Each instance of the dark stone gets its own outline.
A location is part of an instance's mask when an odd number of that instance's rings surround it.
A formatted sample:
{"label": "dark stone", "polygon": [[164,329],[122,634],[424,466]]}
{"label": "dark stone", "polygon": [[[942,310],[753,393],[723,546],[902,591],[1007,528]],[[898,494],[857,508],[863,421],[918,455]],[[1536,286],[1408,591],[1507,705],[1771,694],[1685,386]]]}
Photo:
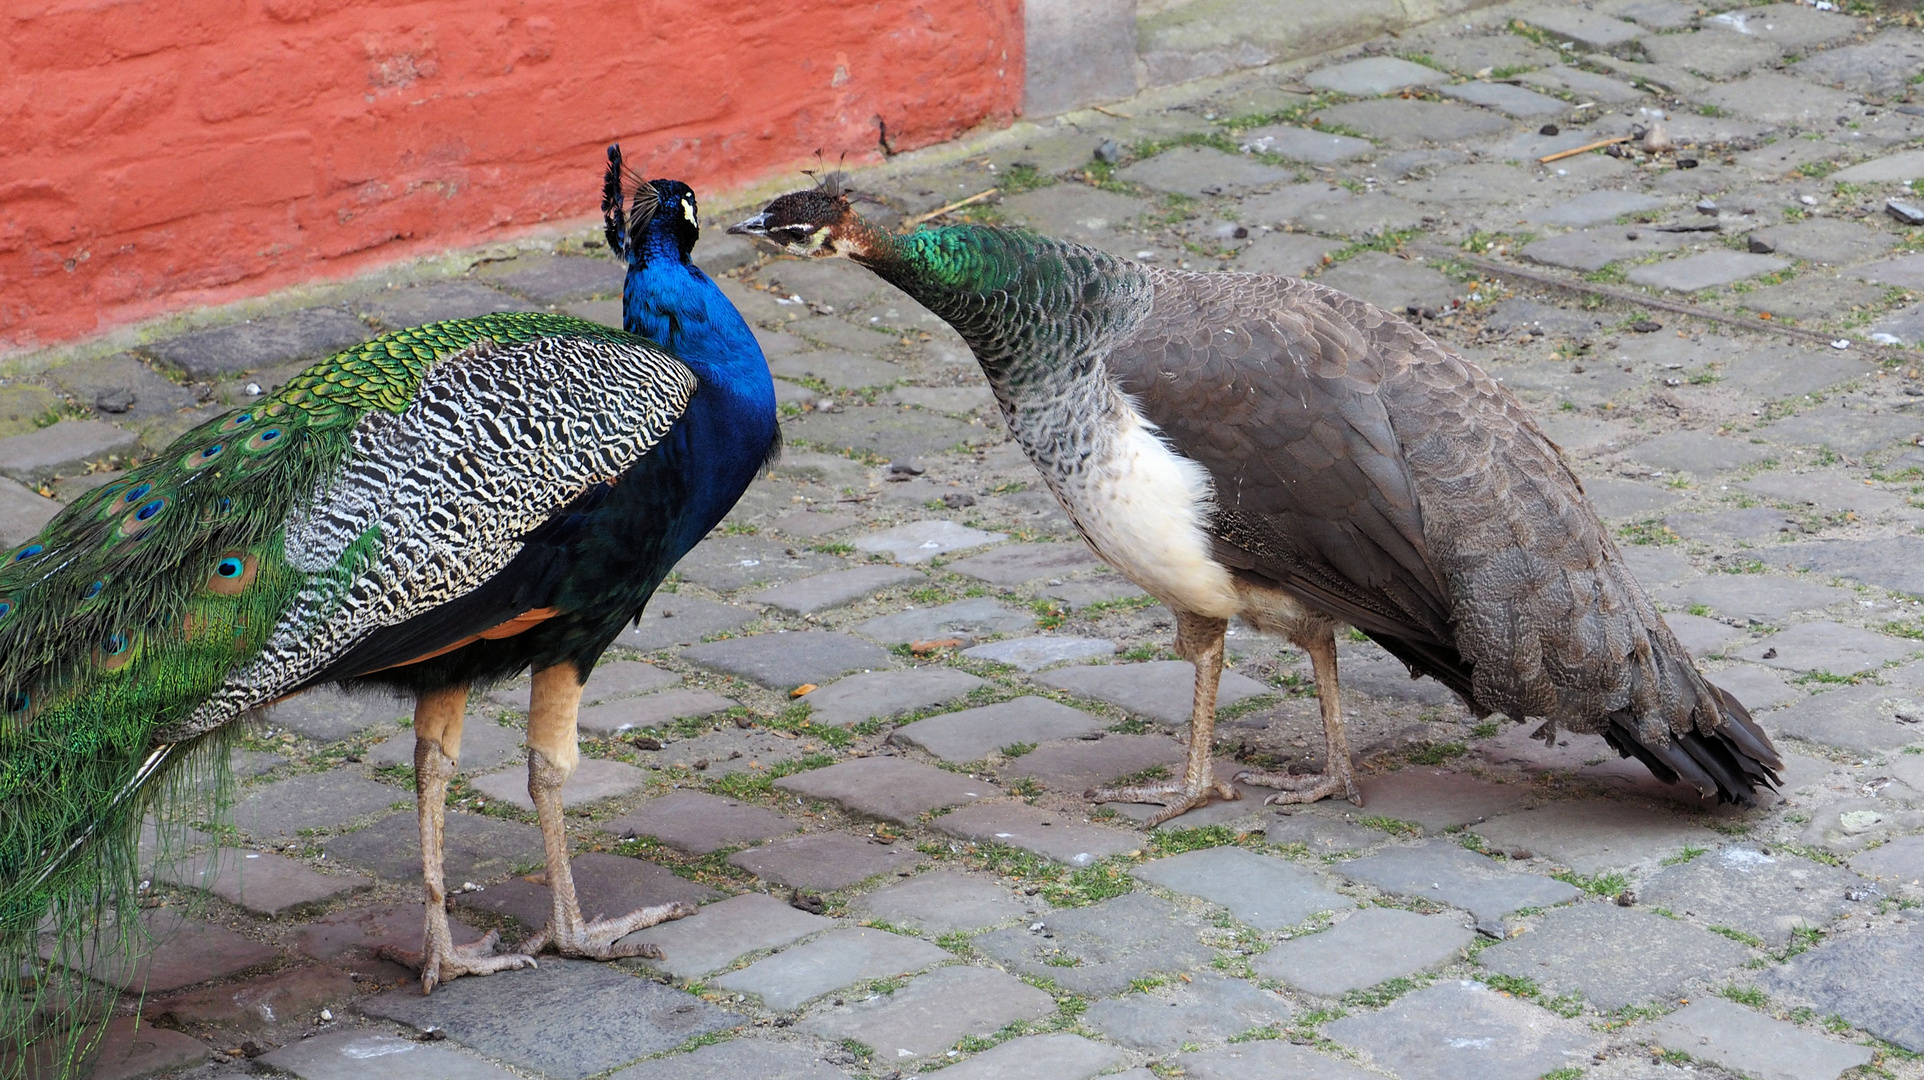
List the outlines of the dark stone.
{"label": "dark stone", "polygon": [[1343,875],[1394,894],[1423,898],[1469,910],[1480,928],[1495,929],[1500,937],[1502,917],[1523,907],[1545,907],[1568,902],[1582,895],[1574,886],[1544,876],[1508,871],[1495,861],[1441,840],[1410,847],[1399,847],[1337,865]]}
{"label": "dark stone", "polygon": [[76,943],[70,951],[56,952],[51,941],[43,940],[40,955],[82,972],[96,980],[123,990],[159,994],[207,981],[229,977],[279,959],[281,954],[275,949],[218,926],[185,917],[168,907],[142,910],[131,956],[116,947],[111,929],[102,929],[103,950],[96,950],[92,941]]}
{"label": "dark stone", "polygon": [[406,789],[374,781],[353,772],[340,770],[296,776],[256,788],[234,808],[233,821],[243,833],[262,839],[284,839],[308,830],[331,828],[365,816],[384,813],[396,804],[413,802],[412,795]]}
{"label": "dark stone", "polygon": [[1402,997],[1380,1012],[1353,1014],[1325,1026],[1324,1033],[1338,1044],[1368,1052],[1374,1064],[1408,1080],[1533,1080],[1547,1073],[1588,1061],[1596,1039],[1581,1024],[1547,1015],[1541,1008],[1466,980],[1445,982]]}
{"label": "dark stone", "polygon": [[1842,935],[1767,972],[1760,981],[1768,992],[1789,994],[1814,1004],[1821,1013],[1835,1013],[1873,1035],[1914,1052],[1924,1053],[1924,999],[1915,992],[1916,972],[1924,968],[1924,923],[1912,916],[1878,933]]}
{"label": "dark stone", "polygon": [[1083,1023],[1123,1046],[1138,1050],[1167,1053],[1181,1049],[1185,1044],[1218,1042],[1252,1029],[1284,1026],[1294,1014],[1282,996],[1242,980],[1203,974],[1190,983],[1177,983],[1139,994],[1130,994],[1097,1002],[1084,1014]]}
{"label": "dark stone", "polygon": [[805,1026],[832,1040],[852,1039],[875,1048],[880,1059],[894,1063],[920,1057],[937,1057],[967,1034],[985,1035],[1020,1020],[1038,1020],[1055,1012],[1055,1000],[1048,994],[1000,971],[972,966],[948,966],[918,977],[893,993],[820,1010]]}
{"label": "dark stone", "polygon": [[1098,740],[1067,742],[1044,746],[1009,763],[1003,770],[1008,777],[1032,777],[1052,789],[1079,794],[1089,788],[1101,786],[1156,766],[1178,773],[1185,759],[1182,746],[1167,736],[1109,734]]}
{"label": "dark stone", "polygon": [[338,1030],[303,1039],[259,1057],[260,1063],[304,1080],[456,1080],[508,1080],[515,1075],[439,1042],[425,1042],[368,1030]]}
{"label": "dark stone", "polygon": [[824,684],[853,671],[891,668],[893,664],[889,653],[873,644],[845,634],[820,631],[800,631],[718,641],[682,649],[681,657],[694,665],[743,678],[775,690],[785,691],[804,684]]}
{"label": "dark stone", "polygon": [[848,1074],[826,1063],[819,1053],[795,1045],[743,1038],[699,1047],[688,1054],[676,1054],[641,1062],[614,1075],[610,1080],[784,1080],[848,1080]]}
{"label": "dark stone", "polygon": [[788,818],[761,807],[690,790],[678,790],[644,803],[630,812],[601,824],[601,828],[616,836],[651,836],[678,850],[700,855],[794,833],[800,827]]}
{"label": "dark stone", "polygon": [[1037,744],[1080,737],[1106,728],[1106,722],[1086,712],[1039,697],[1027,696],[992,705],[939,715],[904,726],[891,734],[890,741],[920,747],[949,762],[978,761],[1011,744]]}
{"label": "dark stone", "polygon": [[927,580],[922,573],[902,567],[888,566],[862,566],[815,575],[748,594],[744,599],[794,614],[810,614],[851,604],[893,587]]}
{"label": "dark stone", "polygon": [[[583,757],[561,790],[563,809],[574,809],[608,799],[623,797],[641,789],[648,783],[648,774],[642,770],[619,761]],[[476,792],[494,802],[512,805],[526,813],[535,813],[535,807],[527,789],[527,771],[520,769],[509,769],[504,771],[474,778],[471,782]]]}
{"label": "dark stone", "polygon": [[[1285,1077],[1295,1080],[1373,1080],[1382,1074],[1369,1072],[1301,1046],[1278,1040],[1253,1040],[1213,1049],[1183,1053],[1173,1060],[1184,1076],[1198,1080],[1268,1080]],[[1142,1077],[1118,1073],[1118,1080],[1147,1080],[1156,1074],[1141,1068]]]}
{"label": "dark stone", "polygon": [[[461,772],[470,774],[490,770],[519,755],[523,744],[524,732],[518,727],[500,723],[488,715],[476,716],[471,712],[464,722],[457,765]],[[364,762],[376,768],[399,766],[409,768],[413,767],[416,739],[411,729],[404,729],[370,749],[363,757]]]}
{"label": "dark stone", "polygon": [[1342,854],[1370,847],[1387,839],[1386,834],[1319,812],[1298,810],[1284,807],[1274,811],[1266,820],[1265,835],[1269,845],[1301,844],[1313,855]]}
{"label": "dark stone", "polygon": [[1379,99],[1344,103],[1320,111],[1311,118],[1314,123],[1351,129],[1397,149],[1431,143],[1448,143],[1507,130],[1510,122],[1499,115],[1467,105],[1418,100]]}
{"label": "dark stone", "polygon": [[909,824],[925,812],[1002,794],[991,783],[897,757],[875,756],[844,761],[828,767],[801,772],[774,781],[778,789],[807,797],[831,802],[856,815]]}
{"label": "dark stone", "polygon": [[602,296],[620,296],[623,287],[624,271],[621,263],[612,258],[553,256],[534,255],[487,267],[486,275],[491,281],[542,304],[556,304]]}
{"label": "dark stone", "polygon": [[[1107,996],[1123,992],[1133,981],[1152,972],[1179,973],[1198,970],[1210,964],[1213,952],[1198,941],[1199,924],[1171,903],[1139,891],[1083,908],[1056,912],[1044,918],[1040,931],[1021,926],[986,933],[973,940],[977,950],[1020,973],[1052,979],[1066,990],[1092,996]],[[1059,966],[1066,958],[1074,966]]]}
{"label": "dark stone", "polygon": [[375,319],[389,329],[401,329],[444,320],[471,318],[496,312],[535,311],[539,306],[491,288],[481,282],[458,279],[423,283],[385,290],[355,301],[356,314]]}
{"label": "dark stone", "polygon": [[177,1028],[216,1025],[254,1031],[286,1025],[311,1025],[320,1009],[338,1005],[360,995],[354,980],[337,970],[316,964],[289,968],[243,981],[151,1001],[142,1008],[142,1015],[151,1020],[163,1020]]}
{"label": "dark stone", "polygon": [[907,843],[895,842],[886,844],[839,833],[825,833],[771,843],[737,852],[728,858],[729,863],[773,884],[834,891],[885,873],[910,871],[925,858]]}
{"label": "dark stone", "polygon": [[657,945],[664,957],[647,963],[680,979],[691,979],[729,966],[743,955],[782,946],[836,926],[833,921],[802,911],[765,893],[748,893],[704,906],[696,915],[644,929],[622,939],[623,944],[646,943]]}
{"label": "dark stone", "polygon": [[637,623],[623,630],[614,644],[645,652],[653,651],[677,645],[694,645],[711,635],[731,632],[759,617],[757,609],[672,593],[658,592],[649,602]]}
{"label": "dark stone", "polygon": [[[544,849],[539,830],[533,826],[475,815],[448,812],[444,840],[444,874],[451,888],[470,881],[483,883],[506,875],[517,867],[542,864]],[[417,818],[411,814],[394,814],[382,819],[367,828],[330,839],[323,847],[331,859],[369,870],[387,881],[418,882],[422,872]]]}
{"label": "dark stone", "polygon": [[714,986],[725,991],[755,994],[770,1011],[789,1012],[822,995],[866,980],[917,972],[952,958],[950,953],[926,941],[876,928],[843,928],[777,953],[711,980]]}
{"label": "dark stone", "polygon": [[331,743],[352,737],[372,728],[396,724],[411,717],[414,705],[401,698],[377,691],[348,694],[333,686],[322,686],[267,708],[263,715],[265,729],[271,732],[277,729],[289,730],[320,743]]}
{"label": "dark stone", "polygon": [[636,730],[664,728],[677,719],[706,717],[735,708],[737,702],[710,691],[697,689],[674,689],[595,705],[581,710],[577,720],[579,730],[588,734],[610,736]]}
{"label": "dark stone", "polygon": [[962,671],[941,667],[920,667],[901,671],[875,672],[850,675],[810,692],[799,699],[811,706],[810,720],[815,723],[847,725],[949,703],[964,697],[985,684],[981,679]]}
{"label": "dark stone", "polygon": [[976,930],[1032,915],[1039,908],[1036,900],[1025,904],[1007,888],[986,879],[949,870],[934,870],[878,889],[853,901],[852,906],[869,917],[935,934]]}
{"label": "dark stone", "polygon": [[155,877],[183,887],[203,889],[253,913],[268,918],[276,918],[372,887],[373,881],[358,874],[321,874],[301,863],[276,854],[223,847],[214,854],[211,866],[208,856],[186,857],[157,869]]}
{"label": "dark stone", "polygon": [[977,803],[935,819],[936,830],[960,838],[1022,849],[1076,867],[1085,867],[1102,858],[1139,850],[1142,842],[1138,833],[1080,822],[1061,813],[1019,803]]}
{"label": "dark stone", "polygon": [[1359,779],[1368,814],[1414,823],[1430,834],[1481,821],[1493,815],[1517,809],[1527,792],[1514,786],[1489,783],[1464,774],[1423,767],[1415,767]]}
{"label": "dark stone", "polygon": [[1349,915],[1327,930],[1286,940],[1255,958],[1253,965],[1257,973],[1310,993],[1334,997],[1459,959],[1477,935],[1461,923],[1461,916],[1424,915],[1387,907],[1370,907]]}
{"label": "dark stone", "polygon": [[[293,939],[294,947],[303,954],[322,961],[333,961],[356,956],[364,960],[372,958],[381,947],[388,946],[410,950],[419,949],[423,941],[425,921],[425,905],[418,903],[359,906],[342,909],[316,919],[298,930]],[[458,945],[479,940],[484,934],[455,918],[449,919],[452,942]]]}
{"label": "dark stone", "polygon": [[1187,852],[1150,862],[1132,871],[1133,876],[1174,892],[1192,895],[1226,907],[1234,918],[1262,930],[1275,931],[1301,924],[1315,914],[1352,908],[1355,902],[1329,889],[1316,875],[1288,861],[1230,845]]}
{"label": "dark stone", "polygon": [[[588,852],[574,856],[570,864],[581,910],[588,918],[621,916],[635,910],[675,902],[699,904],[722,896],[715,890],[680,877],[655,863],[606,853]],[[452,899],[459,907],[513,918],[531,931],[548,925],[554,908],[551,888],[519,878],[512,878],[483,890],[455,894]]]}
{"label": "dark stone", "polygon": [[337,308],[319,307],[293,311],[227,326],[194,331],[146,347],[148,353],[197,380],[327,355],[374,337],[374,332],[358,319]]}

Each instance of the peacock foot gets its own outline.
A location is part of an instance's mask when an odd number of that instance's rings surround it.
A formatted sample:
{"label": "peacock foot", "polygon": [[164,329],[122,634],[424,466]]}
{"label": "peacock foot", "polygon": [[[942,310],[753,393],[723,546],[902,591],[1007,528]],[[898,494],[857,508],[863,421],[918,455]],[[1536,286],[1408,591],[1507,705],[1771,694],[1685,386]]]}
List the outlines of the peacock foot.
{"label": "peacock foot", "polygon": [[1325,772],[1300,775],[1246,769],[1235,776],[1235,782],[1280,789],[1263,800],[1266,805],[1310,803],[1341,794],[1358,808],[1365,804],[1351,769],[1346,767]]}
{"label": "peacock foot", "polygon": [[675,902],[641,909],[615,919],[582,920],[577,910],[557,928],[553,917],[548,926],[522,944],[529,953],[536,954],[548,947],[565,956],[602,960],[636,957],[660,960],[664,956],[658,947],[645,943],[618,944],[619,939],[638,930],[696,914],[698,909],[693,903]]}
{"label": "peacock foot", "polygon": [[437,984],[465,975],[489,975],[499,971],[537,967],[536,960],[530,955],[517,953],[497,954],[493,952],[500,936],[497,931],[492,931],[480,940],[464,945],[455,945],[431,936],[422,951],[407,950],[385,944],[377,950],[377,955],[420,971],[424,994],[431,993]]}
{"label": "peacock foot", "polygon": [[1241,796],[1230,784],[1212,778],[1194,786],[1178,782],[1087,790],[1083,796],[1095,802],[1130,802],[1160,804],[1166,808],[1146,820],[1145,827],[1150,828],[1208,803],[1213,796],[1235,801]]}

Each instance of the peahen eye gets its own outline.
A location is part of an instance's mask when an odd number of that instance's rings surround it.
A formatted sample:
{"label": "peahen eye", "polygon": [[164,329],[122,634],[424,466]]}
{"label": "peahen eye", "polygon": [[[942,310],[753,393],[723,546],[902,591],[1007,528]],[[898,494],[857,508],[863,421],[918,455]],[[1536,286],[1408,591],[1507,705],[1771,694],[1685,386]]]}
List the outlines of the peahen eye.
{"label": "peahen eye", "polygon": [[240,577],[245,569],[245,565],[241,559],[234,557],[228,557],[221,560],[217,566],[216,573],[221,577],[231,579]]}

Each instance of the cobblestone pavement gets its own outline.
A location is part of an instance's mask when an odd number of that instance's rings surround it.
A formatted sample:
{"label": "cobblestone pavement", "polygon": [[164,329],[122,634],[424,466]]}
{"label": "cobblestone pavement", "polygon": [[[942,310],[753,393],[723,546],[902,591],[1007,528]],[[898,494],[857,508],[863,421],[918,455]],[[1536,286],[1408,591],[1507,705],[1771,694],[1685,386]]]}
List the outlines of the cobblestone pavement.
{"label": "cobblestone pavement", "polygon": [[[1482,722],[1361,639],[1343,644],[1344,691],[1369,805],[1266,809],[1257,790],[1143,833],[1144,806],[1090,807],[1084,788],[1176,764],[1191,675],[1171,654],[1171,614],[1095,563],[999,426],[967,350],[928,313],[847,263],[764,262],[711,227],[702,256],[761,335],[779,386],[789,453],[680,569],[589,681],[570,823],[586,912],[689,899],[701,914],[645,932],[665,961],[564,962],[446,985],[429,998],[373,948],[420,940],[407,704],[315,694],[279,707],[245,740],[232,819],[153,874],[159,949],[137,972],[96,974],[148,992],[112,1029],[103,1077],[189,1067],[193,1076],[670,1078],[1031,1077],[1570,1078],[1924,1076],[1924,611],[1924,410],[1924,232],[1885,203],[1924,204],[1923,33],[1814,9],[1601,1],[1494,10],[1317,62],[1168,90],[856,177],[910,216],[999,185],[1003,196],[971,210],[1167,264],[1310,275],[1410,316],[1515,390],[1565,448],[1679,637],[1760,716],[1790,762],[1783,794],[1748,812],[1695,803],[1580,734],[1535,742],[1528,727]],[[54,366],[0,385],[0,542],[19,543],[67,498],[322,353],[385,328],[506,307],[552,307],[615,321],[619,273],[583,236],[560,248]],[[526,689],[508,685],[474,701],[447,830],[460,933],[526,934],[548,910],[520,748]],[[1232,630],[1219,761],[1316,769],[1321,742],[1303,656]],[[1816,341],[1485,277],[1464,255],[1823,333]],[[1535,159],[1662,120],[1678,153]]]}

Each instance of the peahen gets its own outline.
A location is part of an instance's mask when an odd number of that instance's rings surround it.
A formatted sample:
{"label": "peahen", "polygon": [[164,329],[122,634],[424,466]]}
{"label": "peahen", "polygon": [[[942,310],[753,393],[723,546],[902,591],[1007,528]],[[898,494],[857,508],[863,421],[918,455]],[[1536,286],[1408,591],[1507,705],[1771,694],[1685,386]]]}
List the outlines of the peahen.
{"label": "peahen", "polygon": [[[424,950],[412,956],[426,990],[451,977],[524,966],[543,947],[597,959],[639,952],[616,938],[693,908],[671,904],[604,921],[584,922],[574,895],[559,790],[577,765],[576,714],[587,672],[678,560],[726,514],[779,444],[772,381],[755,337],[714,283],[689,260],[699,232],[695,194],[679,181],[640,182],[610,147],[603,202],[608,244],[627,261],[623,331],[554,314],[499,313],[389,333],[317,363],[279,390],[184,434],[157,458],[80,499],[0,563],[0,944],[0,1043],[24,1033],[34,1004],[27,974],[39,930],[84,939],[100,915],[134,905],[137,829],[191,746],[217,737],[258,707],[326,683],[396,689],[415,696],[415,761],[427,909]],[[532,668],[528,782],[541,827],[554,903],[551,920],[517,955],[493,955],[493,939],[459,948],[450,941],[441,868],[443,812],[469,689]]]}
{"label": "peahen", "polygon": [[1341,794],[1362,805],[1343,730],[1333,629],[1347,622],[1408,665],[1447,684],[1480,716],[1497,712],[1602,735],[1621,755],[1638,757],[1663,781],[1688,783],[1704,796],[1745,802],[1783,766],[1769,739],[1735,698],[1705,680],[1638,585],[1560,452],[1510,394],[1479,369],[1392,314],[1313,282],[1264,275],[1191,273],[1138,264],[1025,231],[983,226],[939,227],[894,236],[865,222],[834,184],[783,196],[731,230],[767,239],[800,256],[846,256],[903,290],[953,326],[970,345],[992,387],[1007,425],[1095,553],[1176,612],[1178,650],[1197,670],[1187,769],[1180,782],[1091,793],[1098,799],[1163,803],[1158,822],[1235,790],[1212,775],[1211,738],[1228,619],[1288,637],[1311,658],[1326,734],[1323,775],[1242,772],[1237,779],[1281,789],[1269,802],[1304,802]]}

